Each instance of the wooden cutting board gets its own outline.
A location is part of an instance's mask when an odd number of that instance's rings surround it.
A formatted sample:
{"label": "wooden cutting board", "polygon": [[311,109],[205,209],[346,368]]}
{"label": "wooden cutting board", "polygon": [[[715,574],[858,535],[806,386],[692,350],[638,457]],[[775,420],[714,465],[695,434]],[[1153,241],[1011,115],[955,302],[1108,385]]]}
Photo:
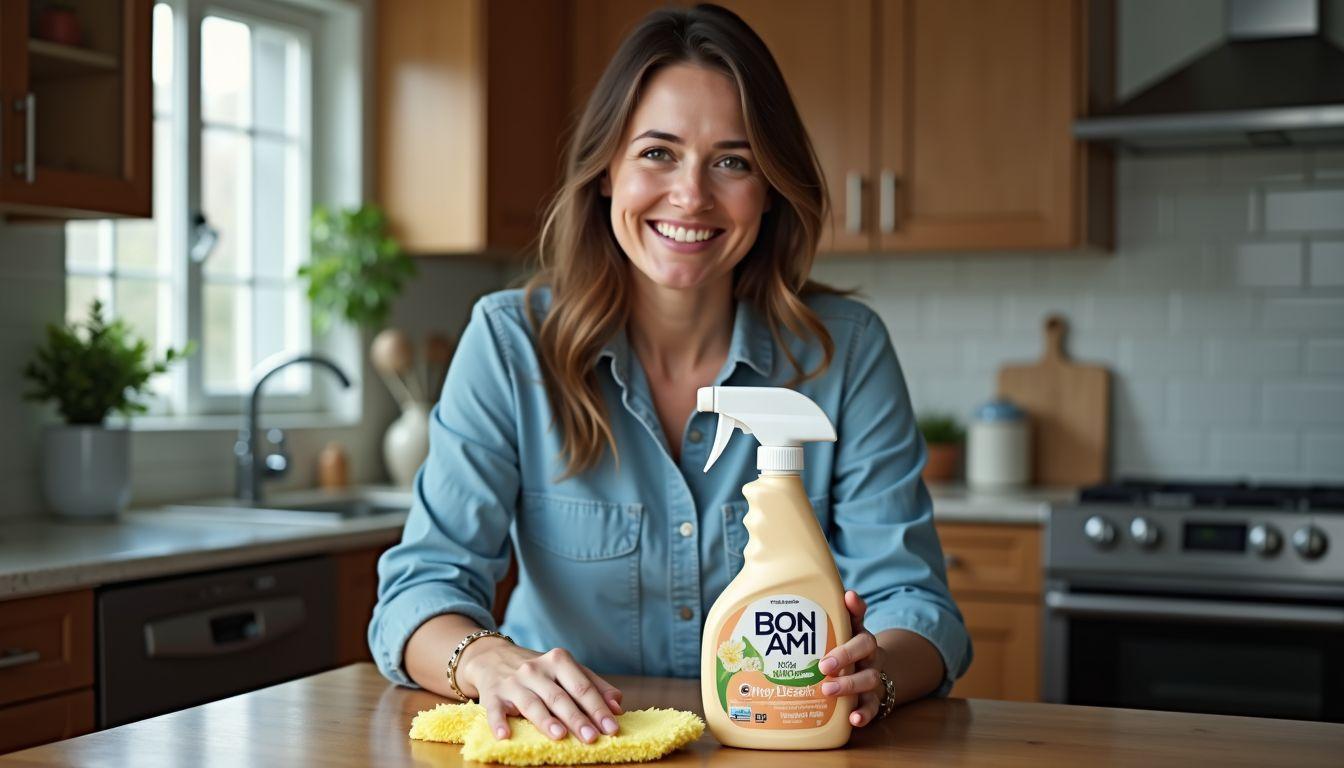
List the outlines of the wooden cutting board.
{"label": "wooden cutting board", "polygon": [[1044,486],[1079,486],[1103,482],[1108,474],[1110,410],[1110,378],[1108,369],[1102,366],[1078,364],[1069,359],[1063,347],[1068,325],[1062,316],[1053,315],[1046,318],[1044,326],[1044,356],[1036,363],[1003,366],[998,373],[997,394],[1012,401],[1027,412],[1032,424],[1032,471],[1034,484]]}

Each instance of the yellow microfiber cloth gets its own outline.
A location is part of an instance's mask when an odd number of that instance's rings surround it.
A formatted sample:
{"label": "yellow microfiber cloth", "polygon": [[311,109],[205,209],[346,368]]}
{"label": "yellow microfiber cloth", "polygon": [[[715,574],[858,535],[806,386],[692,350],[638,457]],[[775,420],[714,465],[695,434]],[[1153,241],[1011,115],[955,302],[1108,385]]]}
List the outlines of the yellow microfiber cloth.
{"label": "yellow microfiber cloth", "polygon": [[484,708],[477,704],[438,704],[435,709],[419,712],[413,720],[409,735],[413,739],[463,744],[462,755],[466,760],[520,766],[634,762],[655,760],[699,738],[706,725],[696,714],[677,710],[653,708],[627,712],[616,717],[620,729],[615,736],[600,735],[592,744],[586,744],[572,736],[556,741],[543,734],[524,718],[510,717],[511,738],[496,740],[486,721]]}

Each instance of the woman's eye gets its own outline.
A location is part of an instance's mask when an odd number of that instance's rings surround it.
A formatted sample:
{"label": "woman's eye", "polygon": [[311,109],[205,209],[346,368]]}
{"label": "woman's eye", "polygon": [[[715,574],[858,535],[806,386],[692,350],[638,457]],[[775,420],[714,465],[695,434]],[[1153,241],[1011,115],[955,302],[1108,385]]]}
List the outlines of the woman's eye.
{"label": "woman's eye", "polygon": [[750,166],[743,158],[735,156],[730,156],[723,159],[721,162],[729,165],[725,166],[728,167],[732,170],[747,171],[751,170]]}
{"label": "woman's eye", "polygon": [[670,156],[666,149],[656,147],[645,150],[639,157],[655,160],[670,159]]}

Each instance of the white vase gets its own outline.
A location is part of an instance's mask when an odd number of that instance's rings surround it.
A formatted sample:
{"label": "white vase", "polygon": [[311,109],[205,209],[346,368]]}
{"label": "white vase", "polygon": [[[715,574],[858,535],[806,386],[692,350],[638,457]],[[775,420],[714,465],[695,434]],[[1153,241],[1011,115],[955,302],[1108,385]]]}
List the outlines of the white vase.
{"label": "white vase", "polygon": [[81,426],[63,425],[50,427],[44,432],[41,469],[44,497],[50,510],[64,519],[76,521],[95,521],[115,519],[129,504],[131,492],[130,455],[130,434],[128,429],[108,429],[101,426]]}
{"label": "white vase", "polygon": [[404,407],[402,413],[387,429],[383,443],[384,460],[393,483],[398,486],[410,487],[416,474],[428,455],[429,445],[428,427],[429,408],[425,403],[411,402]]}

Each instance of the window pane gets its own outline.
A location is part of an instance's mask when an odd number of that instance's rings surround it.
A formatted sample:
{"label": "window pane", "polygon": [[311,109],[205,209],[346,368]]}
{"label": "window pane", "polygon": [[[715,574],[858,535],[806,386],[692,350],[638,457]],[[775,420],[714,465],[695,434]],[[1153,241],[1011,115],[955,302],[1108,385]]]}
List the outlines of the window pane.
{"label": "window pane", "polygon": [[116,222],[115,253],[115,262],[118,270],[155,271],[157,264],[157,227],[153,220],[137,219]]}
{"label": "window pane", "polygon": [[160,3],[155,5],[153,12],[152,75],[154,87],[154,109],[156,114],[167,114],[172,112],[173,59],[173,16],[171,8],[166,4]]}
{"label": "window pane", "polygon": [[[115,299],[116,315],[127,323],[138,337],[149,343],[156,359],[162,356],[168,345],[168,337],[165,326],[169,322],[162,281],[121,278],[115,283]],[[165,386],[169,380],[165,377],[155,377],[156,388]]]}
{"label": "window pane", "polygon": [[256,141],[256,178],[254,205],[255,217],[255,274],[259,277],[279,280],[295,278],[300,263],[307,261],[308,245],[306,225],[308,220],[299,211],[299,154],[297,148],[286,142],[260,137]]}
{"label": "window pane", "polygon": [[234,21],[208,15],[203,21],[201,29],[201,106],[203,119],[210,123],[224,123],[247,127],[251,121],[252,82],[251,59],[251,31],[247,25]]}
{"label": "window pane", "polygon": [[250,274],[252,237],[251,220],[252,175],[251,140],[247,135],[233,131],[206,128],[202,137],[202,205],[206,216],[219,232],[220,240],[205,265],[206,275],[229,275],[246,276]]}
{"label": "window pane", "polygon": [[256,106],[256,128],[295,136],[299,129],[299,79],[300,49],[299,41],[289,33],[273,29],[255,29]]}
{"label": "window pane", "polygon": [[67,268],[78,270],[91,270],[106,271],[110,269],[110,254],[107,244],[106,234],[109,230],[110,222],[102,221],[70,221],[65,226],[65,248]]}
{"label": "window pane", "polygon": [[[256,335],[254,365],[279,352],[296,352],[310,348],[306,299],[297,287],[285,287],[273,285],[261,285],[256,288],[254,311]],[[292,366],[267,383],[268,391],[303,393],[310,387],[311,366]]]}
{"label": "window pane", "polygon": [[77,322],[82,323],[87,319],[90,305],[96,297],[104,302],[104,312],[106,317],[112,295],[111,280],[105,277],[69,276],[66,280],[66,321],[72,323]]}
{"label": "window pane", "polygon": [[249,305],[249,290],[244,286],[206,283],[203,290],[203,323],[202,344],[204,356],[206,390],[216,393],[234,393],[244,391],[251,368],[250,344],[251,330],[247,321],[250,316]]}

